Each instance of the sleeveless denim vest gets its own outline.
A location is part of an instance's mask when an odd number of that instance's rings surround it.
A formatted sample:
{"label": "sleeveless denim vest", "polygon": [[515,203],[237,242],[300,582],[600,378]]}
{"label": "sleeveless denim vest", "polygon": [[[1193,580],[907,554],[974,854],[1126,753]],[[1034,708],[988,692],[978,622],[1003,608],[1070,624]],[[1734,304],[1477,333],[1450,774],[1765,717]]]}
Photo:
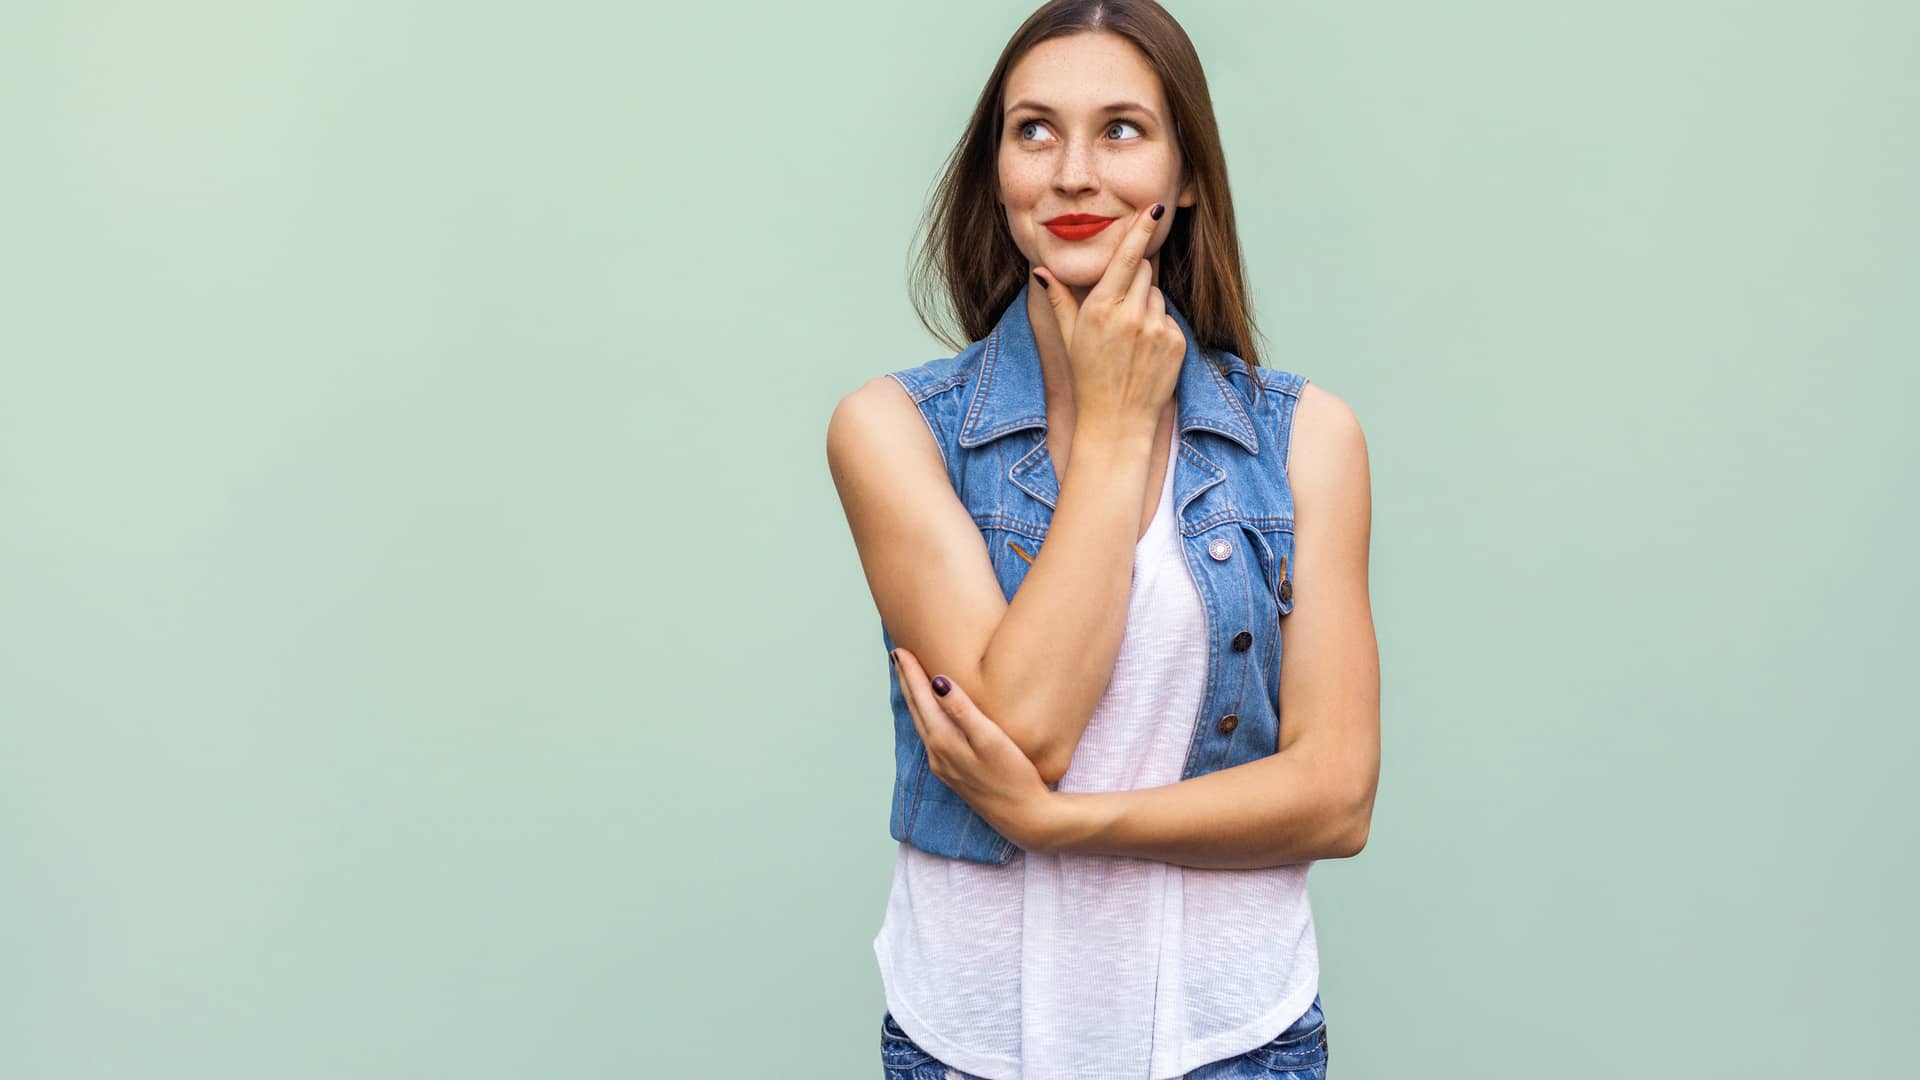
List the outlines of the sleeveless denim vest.
{"label": "sleeveless denim vest", "polygon": [[[1167,310],[1189,342],[1176,387],[1180,439],[1174,463],[1173,505],[1186,560],[1206,612],[1207,676],[1198,715],[1165,719],[1192,727],[1183,780],[1278,752],[1277,692],[1281,658],[1280,618],[1292,610],[1294,515],[1286,468],[1293,416],[1306,376],[1254,366],[1228,351],[1199,350],[1186,317],[1167,299]],[[903,386],[922,413],[942,453],[952,485],[980,531],[1004,595],[1010,603],[1046,538],[1061,488],[1045,442],[1047,423],[1041,365],[1022,290],[1009,304],[988,336],[953,356],[888,374]],[[971,862],[1006,864],[1018,849],[932,773],[892,662],[882,659],[889,672],[896,764],[890,819],[891,836],[928,852]],[[889,653],[896,644],[883,623],[883,641]],[[1256,400],[1249,386],[1259,378],[1265,390]]]}

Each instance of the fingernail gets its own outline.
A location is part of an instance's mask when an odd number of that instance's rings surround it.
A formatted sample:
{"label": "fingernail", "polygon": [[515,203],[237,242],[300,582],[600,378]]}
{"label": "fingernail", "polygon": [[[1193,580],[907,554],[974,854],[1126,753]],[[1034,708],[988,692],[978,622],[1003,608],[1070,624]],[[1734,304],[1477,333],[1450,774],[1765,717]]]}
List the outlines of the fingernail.
{"label": "fingernail", "polygon": [[943,675],[937,675],[931,681],[932,687],[938,696],[945,696],[952,690],[952,683]]}
{"label": "fingernail", "polygon": [[1164,210],[1164,205],[1160,203],[1156,203],[1150,212],[1150,217],[1154,220],[1158,220],[1162,217]]}
{"label": "fingernail", "polygon": [[1035,279],[1043,289],[1047,287],[1045,279],[1036,271],[1033,275]]}

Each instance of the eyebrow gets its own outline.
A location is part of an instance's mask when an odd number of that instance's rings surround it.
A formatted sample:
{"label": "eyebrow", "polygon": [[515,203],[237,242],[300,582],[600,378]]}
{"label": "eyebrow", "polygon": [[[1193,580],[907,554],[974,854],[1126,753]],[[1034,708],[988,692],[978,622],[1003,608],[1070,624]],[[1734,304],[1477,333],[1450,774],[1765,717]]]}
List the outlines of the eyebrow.
{"label": "eyebrow", "polygon": [[[1128,101],[1109,103],[1098,110],[1104,113],[1136,111],[1158,119],[1158,115],[1151,109],[1140,103]],[[1012,103],[1006,108],[1005,113],[1010,114],[1019,109],[1025,108],[1050,115],[1053,111],[1049,106],[1027,99]]]}

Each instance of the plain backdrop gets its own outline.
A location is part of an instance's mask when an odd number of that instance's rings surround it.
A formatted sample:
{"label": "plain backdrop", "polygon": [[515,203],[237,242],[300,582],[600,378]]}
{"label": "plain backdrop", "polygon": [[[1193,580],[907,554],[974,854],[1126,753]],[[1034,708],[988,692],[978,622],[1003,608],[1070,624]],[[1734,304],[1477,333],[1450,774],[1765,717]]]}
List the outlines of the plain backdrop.
{"label": "plain backdrop", "polygon": [[[952,353],[919,327],[903,283],[922,202],[1024,3],[183,3],[40,2],[0,10],[0,1001],[0,1075],[25,1079],[873,1075],[883,1001],[871,948],[890,876],[891,732],[880,627],[824,462],[824,425],[838,398],[870,377]],[[1916,943],[1915,473],[1920,225],[1916,8],[1887,2],[1174,2],[1210,76],[1266,358],[1344,397],[1366,428],[1373,469],[1372,593],[1383,666],[1384,763],[1369,846],[1312,875],[1333,1077],[1889,1076],[1909,1064]]]}

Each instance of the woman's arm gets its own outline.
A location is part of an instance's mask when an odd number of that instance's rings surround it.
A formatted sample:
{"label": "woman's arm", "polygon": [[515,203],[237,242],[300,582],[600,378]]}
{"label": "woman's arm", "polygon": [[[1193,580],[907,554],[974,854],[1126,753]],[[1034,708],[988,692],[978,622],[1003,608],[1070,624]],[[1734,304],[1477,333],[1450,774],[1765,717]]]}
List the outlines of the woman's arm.
{"label": "woman's arm", "polygon": [[1110,676],[1125,628],[1130,564],[1154,438],[1152,429],[1078,427],[1049,534],[1010,605],[997,581],[981,533],[952,487],[938,447],[916,406],[897,382],[882,375],[844,397],[834,411],[826,434],[829,463],[879,615],[896,643],[961,684],[1026,754],[1049,784],[1062,776]]}
{"label": "woman's arm", "polygon": [[1309,382],[1297,405],[1289,472],[1295,504],[1294,610],[1281,621],[1280,744],[1275,755],[1164,786],[1116,792],[1056,793],[1048,816],[1046,850],[1118,854],[1198,867],[1251,868],[1358,854],[1367,840],[1379,769],[1379,661],[1368,593],[1371,499],[1366,443],[1359,423],[1344,401]]}

